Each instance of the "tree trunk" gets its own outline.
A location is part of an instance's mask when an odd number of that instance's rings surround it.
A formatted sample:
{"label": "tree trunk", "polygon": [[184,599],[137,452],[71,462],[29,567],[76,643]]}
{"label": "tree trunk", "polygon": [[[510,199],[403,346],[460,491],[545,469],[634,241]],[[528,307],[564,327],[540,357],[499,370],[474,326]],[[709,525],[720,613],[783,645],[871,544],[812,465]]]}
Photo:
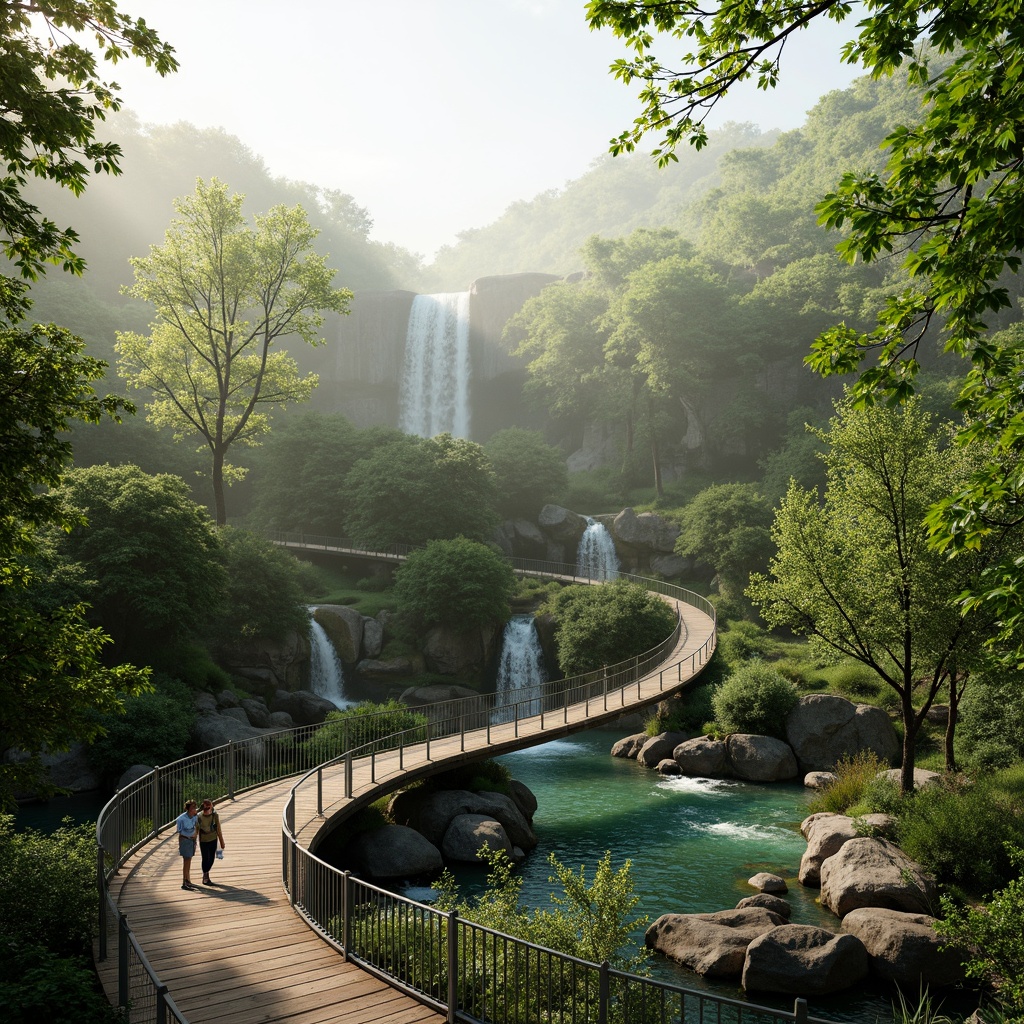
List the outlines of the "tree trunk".
{"label": "tree trunk", "polygon": [[958,689],[956,672],[951,670],[949,688],[949,711],[945,733],[944,742],[945,768],[948,773],[953,773],[957,771],[954,743],[956,726],[958,718],[958,707],[962,690]]}
{"label": "tree trunk", "polygon": [[904,730],[900,782],[900,793],[905,796],[913,793],[914,787],[914,761],[917,727],[915,713],[912,700],[912,683],[908,680],[904,685],[904,691],[901,697],[901,711]]}
{"label": "tree trunk", "polygon": [[224,452],[216,448],[213,452],[212,473],[212,480],[214,496],[215,514],[215,520],[218,527],[226,525],[226,511],[223,476]]}
{"label": "tree trunk", "polygon": [[660,466],[660,456],[657,438],[652,433],[651,442],[651,452],[653,464],[654,481],[657,497],[664,497],[664,493],[661,469]]}

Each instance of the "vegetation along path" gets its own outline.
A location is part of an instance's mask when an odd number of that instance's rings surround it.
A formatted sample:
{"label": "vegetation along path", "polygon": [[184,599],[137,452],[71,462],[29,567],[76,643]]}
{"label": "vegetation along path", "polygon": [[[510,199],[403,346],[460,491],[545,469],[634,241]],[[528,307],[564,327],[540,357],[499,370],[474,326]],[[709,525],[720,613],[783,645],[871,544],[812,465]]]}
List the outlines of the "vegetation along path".
{"label": "vegetation along path", "polygon": [[[558,736],[609,722],[620,714],[652,704],[697,676],[715,648],[715,628],[712,616],[682,600],[666,597],[678,610],[681,626],[671,648],[663,651],[658,664],[622,685],[564,689],[565,700],[555,708],[548,700],[544,714],[489,715],[490,725],[464,714],[472,726],[429,740],[359,758],[341,759],[312,773],[298,786],[294,777],[258,785],[221,804],[227,842],[226,858],[211,873],[218,885],[183,892],[176,837],[167,824],[130,854],[109,882],[109,894],[170,1001],[167,1008],[193,1024],[208,1021],[226,1024],[287,1020],[291,1024],[339,1021],[355,1024],[391,1024],[444,1019],[439,1013],[347,961],[297,914],[289,892],[289,870],[282,871],[282,826],[286,852],[291,845],[305,850],[327,819],[337,823],[354,810],[410,779],[434,773],[461,761],[527,747]],[[129,970],[133,1020],[161,1017],[134,1012],[163,998],[145,970]],[[118,999],[118,942],[110,937],[107,957],[98,966],[111,1001]],[[180,766],[179,779],[198,772],[206,751]],[[123,826],[130,825],[127,789],[124,793]],[[120,827],[121,836],[131,835],[131,828]]]}

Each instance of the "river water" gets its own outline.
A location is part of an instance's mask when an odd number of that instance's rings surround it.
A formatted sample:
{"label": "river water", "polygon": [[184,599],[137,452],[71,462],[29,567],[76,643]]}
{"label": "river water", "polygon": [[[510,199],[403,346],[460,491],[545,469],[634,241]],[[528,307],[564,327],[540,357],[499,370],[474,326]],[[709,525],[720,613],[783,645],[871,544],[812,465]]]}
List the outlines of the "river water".
{"label": "river water", "polygon": [[[815,901],[819,891],[800,886],[795,877],[805,845],[798,826],[806,815],[811,793],[798,784],[757,785],[727,780],[665,778],[633,761],[610,757],[610,747],[623,733],[595,730],[501,757],[515,777],[532,789],[540,803],[533,823],[541,844],[521,867],[524,904],[549,907],[549,852],[575,871],[586,864],[589,874],[607,849],[612,851],[613,869],[630,857],[635,890],[640,899],[636,912],[653,920],[665,913],[711,912],[734,907],[739,900],[756,892],[745,881],[760,870],[773,872],[787,879],[794,923],[815,924],[838,932],[839,920]],[[809,1000],[811,1015],[860,1024],[892,1021],[891,993],[859,987],[856,992]],[[739,984],[710,983],[656,954],[651,963],[654,975],[689,988],[709,990],[731,998],[744,998]],[[483,883],[482,871],[459,872],[460,883],[470,892]],[[792,998],[757,997],[753,1001],[792,1009]],[[642,945],[642,928],[636,935]]]}

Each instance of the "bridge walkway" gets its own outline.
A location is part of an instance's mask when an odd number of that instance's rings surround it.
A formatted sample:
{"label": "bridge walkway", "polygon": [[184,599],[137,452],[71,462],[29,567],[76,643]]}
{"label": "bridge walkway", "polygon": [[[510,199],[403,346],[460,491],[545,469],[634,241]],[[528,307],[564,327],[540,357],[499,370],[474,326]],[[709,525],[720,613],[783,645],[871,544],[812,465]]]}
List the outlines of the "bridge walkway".
{"label": "bridge walkway", "polygon": [[[352,964],[308,926],[291,905],[282,880],[282,811],[294,778],[264,785],[220,803],[227,853],[210,874],[218,885],[183,892],[176,837],[166,832],[141,848],[110,881],[110,892],[152,966],[189,1024],[254,1024],[261,1021],[288,1024],[413,1024],[444,1021],[444,1016]],[[308,782],[297,795],[295,832],[306,847],[329,816],[369,801],[408,780],[483,754],[492,756],[611,722],[617,716],[657,702],[699,673],[705,662],[689,662],[715,631],[710,617],[682,602],[676,602],[683,620],[678,643],[662,664],[671,668],[656,670],[620,691],[512,723],[493,725],[419,745],[385,752],[352,763],[351,797],[344,797],[343,765],[323,769],[321,815],[316,808],[317,786]],[[117,963],[115,955],[97,965],[106,992],[117,1001]],[[193,880],[201,879],[198,855],[192,865]]]}

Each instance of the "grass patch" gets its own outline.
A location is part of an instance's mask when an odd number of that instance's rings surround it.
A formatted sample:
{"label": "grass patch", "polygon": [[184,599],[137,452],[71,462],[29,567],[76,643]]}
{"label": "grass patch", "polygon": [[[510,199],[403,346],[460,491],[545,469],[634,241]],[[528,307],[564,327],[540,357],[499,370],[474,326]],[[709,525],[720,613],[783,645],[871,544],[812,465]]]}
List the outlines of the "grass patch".
{"label": "grass patch", "polygon": [[808,806],[808,813],[829,812],[839,814],[844,814],[864,801],[869,786],[876,778],[881,771],[886,770],[889,766],[881,761],[873,751],[862,751],[852,757],[845,757],[838,762],[835,768],[836,779],[818,794]]}
{"label": "grass patch", "polygon": [[322,575],[322,590],[314,595],[307,595],[307,601],[312,604],[331,604],[346,605],[354,608],[366,617],[374,617],[382,610],[395,611],[399,605],[390,588],[381,590],[381,577],[359,577],[354,574],[328,568],[324,568]]}

